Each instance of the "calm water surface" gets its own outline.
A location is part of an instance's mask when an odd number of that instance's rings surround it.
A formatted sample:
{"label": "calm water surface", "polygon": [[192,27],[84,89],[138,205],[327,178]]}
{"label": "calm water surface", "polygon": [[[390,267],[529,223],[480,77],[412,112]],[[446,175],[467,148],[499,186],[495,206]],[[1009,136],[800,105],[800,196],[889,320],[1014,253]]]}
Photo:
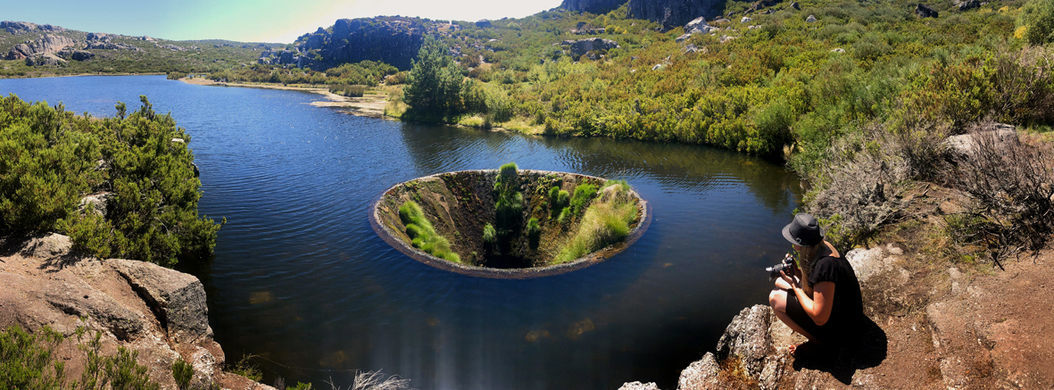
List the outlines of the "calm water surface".
{"label": "calm water surface", "polygon": [[[189,132],[203,183],[202,214],[229,218],[219,235],[214,261],[198,272],[208,292],[211,324],[230,361],[244,354],[256,354],[268,383],[277,378],[348,385],[355,370],[380,370],[408,378],[421,389],[612,389],[629,380],[655,381],[665,388],[674,388],[679,371],[712,347],[732,316],[745,306],[765,302],[769,284],[761,268],[774,262],[789,248],[778,233],[799,200],[796,179],[779,165],[704,147],[593,139],[539,138],[362,118],[308,105],[317,95],[288,91],[196,86],[167,80],[161,75],[0,80],[0,91],[98,116],[113,115],[117,100],[138,108],[138,95],[147,95],[158,112],[169,112]],[[373,233],[367,218],[371,204],[388,186],[420,176],[452,170],[495,168],[512,160],[522,168],[577,172],[628,181],[652,204],[654,219],[647,233],[631,248],[601,264],[564,275],[528,280],[480,279],[433,269],[396,252]]]}

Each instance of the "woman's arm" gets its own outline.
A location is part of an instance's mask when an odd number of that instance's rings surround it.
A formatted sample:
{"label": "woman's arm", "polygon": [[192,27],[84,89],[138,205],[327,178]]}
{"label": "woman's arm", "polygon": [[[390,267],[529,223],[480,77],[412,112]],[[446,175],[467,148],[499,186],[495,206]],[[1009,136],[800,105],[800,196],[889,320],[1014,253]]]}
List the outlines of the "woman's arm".
{"label": "woman's arm", "polygon": [[833,302],[835,290],[835,283],[828,281],[818,283],[813,286],[813,296],[809,297],[801,287],[800,283],[795,279],[788,277],[784,274],[784,280],[790,284],[796,297],[804,310],[810,317],[816,325],[824,325],[830,318],[833,307]]}

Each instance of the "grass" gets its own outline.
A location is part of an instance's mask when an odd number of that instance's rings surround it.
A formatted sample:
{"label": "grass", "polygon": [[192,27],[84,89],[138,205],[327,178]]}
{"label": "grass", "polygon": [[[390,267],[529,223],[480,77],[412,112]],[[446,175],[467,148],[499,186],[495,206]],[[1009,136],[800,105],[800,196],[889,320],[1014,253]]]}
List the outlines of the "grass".
{"label": "grass", "polygon": [[431,223],[426,219],[422,210],[416,202],[412,201],[408,201],[399,206],[399,211],[400,219],[406,227],[406,233],[411,238],[411,242],[414,247],[419,249],[436,257],[456,263],[461,263],[460,256],[451,250],[449,241],[437,233]]}
{"label": "grass", "polygon": [[637,205],[633,198],[629,196],[628,187],[618,184],[614,184],[605,188],[603,192],[611,191],[612,196],[605,196],[594,202],[586,209],[577,232],[561,249],[553,261],[554,264],[570,262],[588,253],[599,250],[610,245],[624,240],[629,234],[630,226],[637,218]]}
{"label": "grass", "polygon": [[597,193],[597,186],[589,183],[584,183],[576,186],[573,195],[570,200],[571,212],[575,215],[581,213]]}

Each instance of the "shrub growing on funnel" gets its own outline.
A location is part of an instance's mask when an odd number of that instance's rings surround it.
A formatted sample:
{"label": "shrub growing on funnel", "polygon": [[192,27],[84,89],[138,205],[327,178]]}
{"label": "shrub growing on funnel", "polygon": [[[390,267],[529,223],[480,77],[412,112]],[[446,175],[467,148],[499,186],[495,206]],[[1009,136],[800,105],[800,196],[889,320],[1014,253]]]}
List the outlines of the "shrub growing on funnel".
{"label": "shrub growing on funnel", "polygon": [[458,254],[451,251],[450,244],[448,240],[437,233],[431,223],[426,219],[422,210],[416,202],[412,201],[408,201],[399,206],[399,213],[400,219],[405,226],[407,235],[411,238],[411,242],[414,247],[419,249],[436,257],[455,262],[460,263],[460,258]]}

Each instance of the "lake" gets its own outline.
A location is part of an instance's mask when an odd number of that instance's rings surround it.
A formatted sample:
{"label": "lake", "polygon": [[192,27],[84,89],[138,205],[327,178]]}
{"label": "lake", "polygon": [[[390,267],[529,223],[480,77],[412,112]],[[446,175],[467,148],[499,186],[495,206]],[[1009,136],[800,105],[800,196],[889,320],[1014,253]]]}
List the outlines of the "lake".
{"label": "lake", "polygon": [[[197,86],[153,76],[92,76],[0,80],[0,94],[14,93],[25,100],[64,104],[69,111],[111,117],[116,101],[127,102],[129,111],[139,107],[139,95],[147,95],[157,112],[169,112],[189,134],[203,183],[200,213],[229,220],[220,232],[213,261],[196,272],[206,286],[211,324],[230,361],[250,353],[265,373],[265,382],[328,381],[348,387],[356,370],[378,370],[410,379],[417,389],[614,389],[628,380],[654,381],[664,388],[674,388],[680,371],[713,347],[727,323],[743,307],[766,302],[770,283],[763,267],[776,263],[789,248],[779,233],[800,201],[799,180],[779,164],[707,147],[601,139],[551,138],[406,123],[350,115],[309,105],[318,95],[293,91]],[[391,185],[420,176],[454,170],[493,169],[512,160],[522,168],[574,172],[628,181],[652,206],[653,219],[647,232],[632,247],[600,264],[566,274],[527,280],[482,279],[439,270],[411,259],[390,247],[374,233],[367,218],[373,202]]]}

